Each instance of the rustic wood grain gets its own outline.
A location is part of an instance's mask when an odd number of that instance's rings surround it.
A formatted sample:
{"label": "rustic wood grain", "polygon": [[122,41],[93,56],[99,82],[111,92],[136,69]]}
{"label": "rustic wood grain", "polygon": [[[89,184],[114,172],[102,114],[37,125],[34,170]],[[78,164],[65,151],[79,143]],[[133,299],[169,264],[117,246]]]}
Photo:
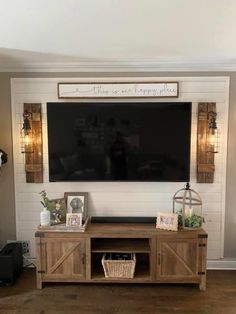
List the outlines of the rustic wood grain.
{"label": "rustic wood grain", "polygon": [[43,183],[43,154],[42,131],[42,121],[41,108],[41,104],[36,104],[24,103],[24,111],[26,110],[32,113],[30,121],[31,126],[33,134],[34,134],[33,153],[25,153],[25,160],[26,182],[29,183]]}
{"label": "rustic wood grain", "polygon": [[214,162],[214,153],[210,152],[209,142],[208,139],[210,135],[209,123],[208,114],[210,112],[216,112],[216,103],[198,103],[198,115],[197,138],[197,183],[214,183],[214,173],[215,169]]}
{"label": "rustic wood grain", "polygon": [[[43,272],[41,276],[38,280],[42,282],[59,281],[63,282],[72,281],[77,281],[85,278],[85,269],[86,269],[84,257],[85,255],[85,240],[78,237],[64,239],[63,237],[59,238],[51,238],[43,237],[41,241],[43,245],[41,248],[41,253],[39,256],[37,253],[37,260],[41,258],[41,266]],[[40,284],[38,284],[38,285],[40,289]]]}
{"label": "rustic wood grain", "polygon": [[36,249],[36,254],[38,258],[37,257],[36,264],[37,262],[36,269],[37,267],[36,276],[36,286],[38,289],[42,289],[42,272],[41,274],[42,267],[42,263],[41,263],[43,259],[41,256],[41,239],[40,237],[36,237],[35,239]]}
{"label": "rustic wood grain", "polygon": [[[84,233],[63,231],[59,232],[49,228],[45,230],[39,227],[36,233],[36,239],[45,245],[37,253],[37,260],[42,259],[37,264],[43,268],[44,273],[38,277],[38,287],[41,288],[43,282],[91,282],[158,283],[164,282],[171,283],[193,283],[198,284],[200,289],[204,291],[205,283],[203,273],[206,262],[206,255],[199,245],[207,242],[207,234],[203,229],[193,230],[186,230],[182,229],[176,232],[156,229],[154,224],[88,224],[86,231]],[[136,268],[134,278],[127,279],[121,278],[105,278],[101,263],[102,254],[107,252],[115,252],[119,253],[124,252],[136,253]]]}
{"label": "rustic wood grain", "polygon": [[198,271],[200,275],[200,281],[199,288],[201,291],[205,291],[206,289],[206,275],[207,269],[206,271],[207,253],[207,239],[205,238],[201,238],[198,243],[199,247],[199,256],[198,267]]}

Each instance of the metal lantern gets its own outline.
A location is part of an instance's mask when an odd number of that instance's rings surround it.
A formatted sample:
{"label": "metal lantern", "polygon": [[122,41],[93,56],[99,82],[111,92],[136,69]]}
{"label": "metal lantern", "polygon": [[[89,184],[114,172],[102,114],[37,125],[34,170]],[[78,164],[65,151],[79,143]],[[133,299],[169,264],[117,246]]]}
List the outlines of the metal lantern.
{"label": "metal lantern", "polygon": [[178,213],[180,218],[182,218],[180,222],[181,223],[183,228],[188,229],[198,228],[202,226],[203,219],[202,202],[200,195],[197,192],[190,188],[190,184],[188,182],[185,187],[179,190],[174,194],[173,199],[173,213]]}

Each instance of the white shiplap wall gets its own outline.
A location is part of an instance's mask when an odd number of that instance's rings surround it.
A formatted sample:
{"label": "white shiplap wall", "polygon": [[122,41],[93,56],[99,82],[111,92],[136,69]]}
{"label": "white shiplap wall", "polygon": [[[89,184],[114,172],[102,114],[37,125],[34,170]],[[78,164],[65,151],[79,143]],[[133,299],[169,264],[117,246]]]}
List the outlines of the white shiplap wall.
{"label": "white shiplap wall", "polygon": [[[50,198],[56,198],[63,197],[65,191],[89,191],[89,215],[155,216],[158,210],[172,212],[172,196],[178,189],[183,187],[183,183],[118,183],[114,182],[104,183],[97,182],[85,183],[50,183],[48,179],[48,159],[46,113],[46,102],[61,101],[57,97],[57,82],[66,81],[75,82],[118,81],[122,82],[169,81],[179,81],[180,94],[178,99],[172,101],[192,101],[192,128],[191,151],[191,186],[199,192],[203,200],[205,221],[205,228],[209,235],[208,259],[220,259],[223,255],[224,227],[227,144],[228,116],[229,84],[229,77],[176,77],[164,78],[158,77],[150,78],[85,78],[81,79],[71,78],[22,78],[12,79],[11,83],[12,97],[12,117],[14,157],[15,192],[17,240],[30,240],[31,256],[34,257],[34,231],[39,222],[39,215],[41,210],[39,193],[43,188],[47,191]],[[196,152],[197,106],[198,102],[217,102],[218,124],[220,131],[221,149],[220,153],[215,155],[215,161],[216,167],[214,184],[196,184]],[[24,155],[20,153],[20,145],[19,141],[24,102],[35,103],[42,103],[43,116],[44,168],[44,184],[30,184],[25,182],[24,163]],[[171,101],[171,99],[150,99],[148,101]]]}

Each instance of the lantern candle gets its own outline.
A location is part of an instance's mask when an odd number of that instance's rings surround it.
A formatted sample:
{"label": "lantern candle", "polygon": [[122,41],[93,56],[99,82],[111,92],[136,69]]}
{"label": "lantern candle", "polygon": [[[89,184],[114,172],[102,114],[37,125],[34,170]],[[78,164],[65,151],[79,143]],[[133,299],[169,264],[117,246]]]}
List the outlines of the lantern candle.
{"label": "lantern candle", "polygon": [[190,206],[189,213],[189,217],[192,217],[193,213],[193,210]]}

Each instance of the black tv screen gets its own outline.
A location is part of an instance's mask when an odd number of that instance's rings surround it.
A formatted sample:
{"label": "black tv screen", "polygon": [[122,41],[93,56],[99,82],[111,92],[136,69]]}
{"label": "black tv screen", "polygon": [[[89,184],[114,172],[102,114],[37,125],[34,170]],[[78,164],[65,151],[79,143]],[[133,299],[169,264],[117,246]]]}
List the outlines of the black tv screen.
{"label": "black tv screen", "polygon": [[61,102],[57,103],[47,103],[48,142],[49,160],[49,178],[50,182],[61,181],[157,181],[164,182],[189,181],[190,163],[191,119],[191,103],[184,102],[121,102],[107,103],[103,102],[71,103]]}

